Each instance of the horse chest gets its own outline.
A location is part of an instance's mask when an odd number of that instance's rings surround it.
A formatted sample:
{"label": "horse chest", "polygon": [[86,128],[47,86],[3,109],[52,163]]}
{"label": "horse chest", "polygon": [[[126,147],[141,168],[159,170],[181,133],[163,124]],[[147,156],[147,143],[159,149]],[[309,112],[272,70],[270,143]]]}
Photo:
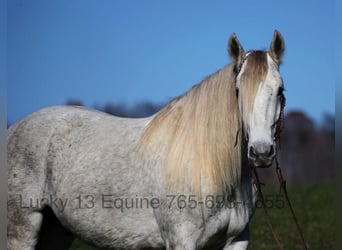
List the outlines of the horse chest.
{"label": "horse chest", "polygon": [[254,212],[257,199],[257,194],[253,188],[252,181],[246,179],[243,183],[242,188],[235,190],[235,195],[229,199],[222,203],[218,203],[219,208],[215,209],[205,209],[203,212],[204,223],[202,232],[197,245],[202,249],[214,249],[212,248],[220,249],[221,245],[229,244],[235,238],[245,229]]}
{"label": "horse chest", "polygon": [[209,247],[220,245],[220,243],[225,244],[228,242],[233,240],[239,233],[243,231],[247,224],[251,216],[253,211],[249,208],[244,206],[238,206],[231,208],[224,208],[218,211],[213,215],[209,216],[205,224],[205,228],[202,235],[201,239],[199,243],[205,250]]}

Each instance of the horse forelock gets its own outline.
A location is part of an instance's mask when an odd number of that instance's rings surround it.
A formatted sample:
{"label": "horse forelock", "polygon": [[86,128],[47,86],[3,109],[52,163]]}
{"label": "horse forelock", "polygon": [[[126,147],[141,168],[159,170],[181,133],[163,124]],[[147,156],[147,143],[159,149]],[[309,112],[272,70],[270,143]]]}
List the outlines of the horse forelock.
{"label": "horse forelock", "polygon": [[239,128],[237,101],[235,94],[235,76],[233,70],[233,65],[229,65],[210,76],[181,96],[172,101],[152,118],[142,135],[137,145],[137,150],[150,158],[161,157],[162,163],[161,171],[168,186],[181,192],[185,190],[200,194],[202,185],[211,192],[216,192],[224,188],[228,188],[236,185],[240,178],[241,172],[241,149],[236,143],[236,135]]}
{"label": "horse forelock", "polygon": [[268,71],[267,54],[265,51],[252,51],[247,53],[247,56],[239,74],[238,78],[239,84],[239,92],[241,93],[239,103],[240,101],[240,107],[242,108],[241,112],[243,116],[243,121],[247,122],[252,112],[256,94],[258,90],[264,82]]}

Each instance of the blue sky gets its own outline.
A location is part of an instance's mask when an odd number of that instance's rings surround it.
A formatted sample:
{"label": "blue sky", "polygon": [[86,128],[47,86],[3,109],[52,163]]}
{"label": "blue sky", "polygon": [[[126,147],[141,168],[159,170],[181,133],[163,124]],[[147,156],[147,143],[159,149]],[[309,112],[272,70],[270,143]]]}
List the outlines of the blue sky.
{"label": "blue sky", "polygon": [[45,106],[64,104],[69,99],[81,100],[88,106],[103,105],[107,103],[125,103],[129,105],[142,101],[165,102],[171,98],[181,94],[208,75],[230,62],[227,51],[227,41],[232,32],[236,33],[245,50],[254,49],[268,49],[275,28],[283,34],[286,45],[286,50],[281,71],[285,84],[287,100],[286,110],[300,109],[305,111],[310,117],[319,122],[324,112],[335,114],[334,44],[337,34],[337,25],[334,21],[334,0],[280,1],[193,1],[130,0],[92,1],[82,0],[64,1],[12,0],[7,2],[7,96],[8,120],[12,123]]}

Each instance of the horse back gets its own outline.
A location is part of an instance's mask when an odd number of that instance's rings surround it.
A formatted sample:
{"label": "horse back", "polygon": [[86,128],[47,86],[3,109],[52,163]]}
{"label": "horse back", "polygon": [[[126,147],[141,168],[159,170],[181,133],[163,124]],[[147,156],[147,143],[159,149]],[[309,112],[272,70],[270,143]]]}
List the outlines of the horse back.
{"label": "horse back", "polygon": [[[89,166],[95,164],[99,165],[99,169],[111,165],[114,169],[116,165],[135,165],[126,161],[131,161],[135,144],[149,119],[131,119],[115,117],[101,112],[81,107],[67,106],[56,106],[43,109],[33,113],[10,127],[8,131],[7,144],[8,157],[9,179],[10,190],[17,192],[25,186],[23,182],[39,184],[41,189],[45,189],[48,183],[54,183],[51,179],[58,174],[59,178],[54,180],[57,183],[72,173],[79,171],[84,173]],[[125,160],[125,162],[120,162],[120,159]]]}

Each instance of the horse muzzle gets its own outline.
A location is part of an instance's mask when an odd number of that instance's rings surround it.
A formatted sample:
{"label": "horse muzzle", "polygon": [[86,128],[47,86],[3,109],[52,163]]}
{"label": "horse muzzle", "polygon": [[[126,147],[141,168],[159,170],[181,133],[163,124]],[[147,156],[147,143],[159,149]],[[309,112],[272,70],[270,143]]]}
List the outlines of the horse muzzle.
{"label": "horse muzzle", "polygon": [[271,166],[272,163],[275,156],[275,147],[273,144],[257,143],[253,143],[248,149],[248,157],[251,163],[256,167],[267,167]]}

